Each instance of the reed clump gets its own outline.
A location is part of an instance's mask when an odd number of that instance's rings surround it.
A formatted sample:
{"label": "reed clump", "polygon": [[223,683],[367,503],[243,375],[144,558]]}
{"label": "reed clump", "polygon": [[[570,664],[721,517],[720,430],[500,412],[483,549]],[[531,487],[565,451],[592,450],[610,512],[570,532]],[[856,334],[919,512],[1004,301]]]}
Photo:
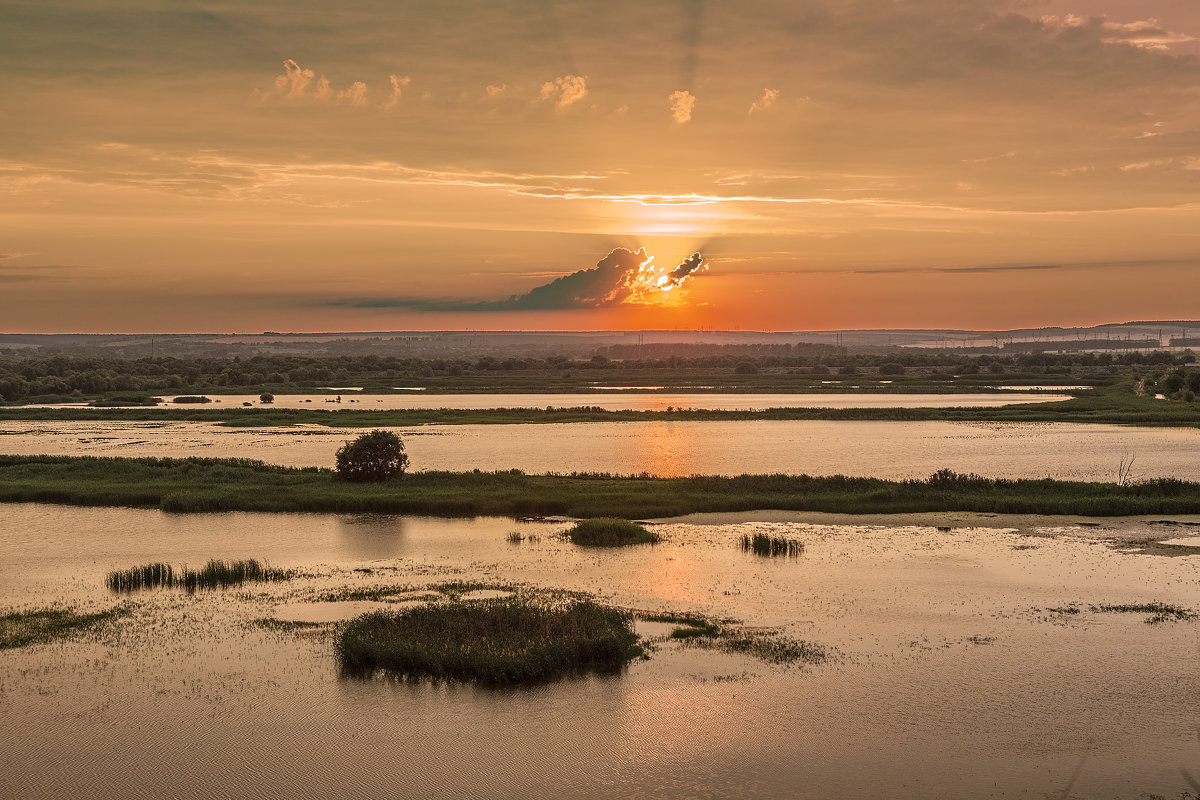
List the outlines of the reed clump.
{"label": "reed clump", "polygon": [[228,561],[212,559],[201,569],[191,569],[185,566],[178,569],[167,563],[153,563],[110,572],[105,580],[107,585],[112,591],[127,592],[150,588],[180,588],[190,592],[205,588],[225,588],[251,582],[281,581],[290,579],[294,575],[291,571],[271,567],[255,559]]}
{"label": "reed clump", "polygon": [[744,534],[740,537],[739,544],[741,550],[754,553],[756,555],[770,557],[797,557],[803,554],[805,547],[804,543],[798,540],[780,536],[761,533]]}
{"label": "reed clump", "polygon": [[379,670],[401,677],[473,681],[492,686],[542,682],[570,674],[588,671],[614,672],[643,652],[632,626],[631,614],[584,600],[557,607],[524,597],[480,602],[422,605],[395,612],[374,612],[352,620],[338,635],[337,656],[344,671],[365,676]]}
{"label": "reed clump", "polygon": [[572,543],[584,546],[601,547],[616,547],[640,544],[654,544],[661,541],[661,536],[636,523],[623,519],[611,518],[595,518],[582,520],[564,533]]}

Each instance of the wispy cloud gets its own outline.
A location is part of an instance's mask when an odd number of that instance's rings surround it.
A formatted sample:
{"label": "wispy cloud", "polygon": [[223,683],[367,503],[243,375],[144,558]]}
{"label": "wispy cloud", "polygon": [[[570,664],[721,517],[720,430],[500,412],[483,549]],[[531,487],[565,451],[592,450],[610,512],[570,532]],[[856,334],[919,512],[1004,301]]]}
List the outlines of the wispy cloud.
{"label": "wispy cloud", "polygon": [[781,91],[777,89],[764,88],[762,96],[751,104],[747,113],[751,115],[757,112],[766,110],[774,104]]}
{"label": "wispy cloud", "polygon": [[1046,27],[1057,30],[1080,29],[1089,29],[1098,33],[1102,42],[1108,44],[1128,44],[1145,50],[1168,51],[1171,45],[1198,41],[1198,37],[1185,33],[1169,31],[1161,25],[1158,19],[1152,18],[1127,22],[1120,22],[1101,17],[1086,18],[1073,14],[1059,15],[1048,15],[1041,17],[1041,21]]}

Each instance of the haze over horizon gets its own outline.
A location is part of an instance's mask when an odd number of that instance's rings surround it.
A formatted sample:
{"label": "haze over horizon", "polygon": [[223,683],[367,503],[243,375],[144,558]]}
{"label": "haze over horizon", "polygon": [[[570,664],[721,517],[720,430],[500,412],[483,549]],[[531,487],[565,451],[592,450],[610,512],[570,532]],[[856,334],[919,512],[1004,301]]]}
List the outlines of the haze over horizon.
{"label": "haze over horizon", "polygon": [[987,330],[1195,317],[1200,238],[1200,6],[1191,0],[811,0],[633,2],[361,3],[333,9],[310,0],[245,4],[224,0],[11,0],[0,7],[0,68],[6,80],[0,112],[0,325],[6,332],[732,329],[781,330],[928,328]]}

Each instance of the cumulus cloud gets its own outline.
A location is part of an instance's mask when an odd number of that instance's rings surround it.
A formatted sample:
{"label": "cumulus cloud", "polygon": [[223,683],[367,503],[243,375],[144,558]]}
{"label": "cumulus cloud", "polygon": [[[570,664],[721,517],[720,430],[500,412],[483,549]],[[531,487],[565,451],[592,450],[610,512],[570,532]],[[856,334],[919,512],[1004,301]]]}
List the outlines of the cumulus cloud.
{"label": "cumulus cloud", "polygon": [[403,88],[408,86],[411,82],[411,77],[392,74],[389,77],[391,89],[388,99],[384,102],[383,107],[386,109],[394,108],[399,102]]}
{"label": "cumulus cloud", "polygon": [[[490,97],[499,97],[509,92],[510,88],[507,84],[501,83],[503,84],[490,84],[485,87],[485,93]],[[542,99],[545,99],[544,94]],[[545,90],[543,87],[543,93]]]}
{"label": "cumulus cloud", "polygon": [[678,124],[682,124],[690,121],[694,107],[696,103],[696,97],[686,90],[680,90],[672,93],[668,98],[669,106],[673,120]]}
{"label": "cumulus cloud", "polygon": [[333,92],[329,81],[323,74],[317,82],[313,95],[316,100],[328,100],[332,98]]}
{"label": "cumulus cloud", "polygon": [[313,81],[315,74],[313,70],[301,68],[294,59],[284,60],[285,74],[275,77],[275,89],[286,92],[286,96],[295,98],[303,96],[307,88]]}
{"label": "cumulus cloud", "polygon": [[540,94],[541,100],[555,102],[556,108],[562,109],[586,97],[588,93],[586,84],[587,76],[565,75],[546,82],[541,87]]}
{"label": "cumulus cloud", "polygon": [[[355,81],[350,86],[340,90],[335,90],[325,75],[318,76],[313,69],[301,67],[294,59],[285,59],[284,64],[285,73],[275,77],[273,91],[263,92],[255,90],[254,95],[265,101],[275,97],[282,97],[293,102],[342,102],[354,106],[364,106],[367,101],[367,84],[362,81]],[[390,76],[392,84],[392,94],[388,101],[392,106],[399,97],[399,90],[409,82],[408,77]]]}
{"label": "cumulus cloud", "polygon": [[765,110],[773,105],[781,92],[776,89],[764,88],[762,97],[752,103],[749,108],[748,114],[753,114],[759,111]]}
{"label": "cumulus cloud", "polygon": [[351,86],[346,89],[339,91],[337,95],[337,99],[349,102],[352,106],[364,106],[366,103],[367,87],[365,83],[361,81],[355,81]]}

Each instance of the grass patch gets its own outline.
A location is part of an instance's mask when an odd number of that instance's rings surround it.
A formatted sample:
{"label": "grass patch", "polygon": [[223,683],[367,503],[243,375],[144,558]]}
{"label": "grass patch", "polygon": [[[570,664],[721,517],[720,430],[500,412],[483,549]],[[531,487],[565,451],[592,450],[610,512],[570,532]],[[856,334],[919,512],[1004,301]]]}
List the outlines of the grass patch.
{"label": "grass patch", "polygon": [[159,508],[171,512],[245,511],[422,514],[444,516],[502,515],[506,516],[557,515],[635,519],[676,516],[696,512],[725,512],[769,509],[845,513],[878,514],[946,511],[1109,516],[1200,513],[1200,483],[1165,478],[1131,484],[1033,479],[993,479],[942,470],[925,480],[887,480],[846,476],[756,475],[663,478],[596,473],[529,475],[519,471],[421,472],[406,474],[402,480],[365,484],[339,481],[329,469],[280,467],[246,459],[107,458],[60,456],[0,456],[0,501]]}
{"label": "grass patch", "polygon": [[298,620],[284,620],[268,617],[253,619],[254,626],[266,629],[284,632],[292,632],[311,631],[331,627],[337,623],[329,622],[317,622]]}
{"label": "grass patch", "polygon": [[608,517],[581,520],[563,534],[574,544],[595,547],[617,547],[640,544],[655,544],[662,540],[659,535],[638,524],[619,518]]}
{"label": "grass patch", "polygon": [[419,606],[394,613],[378,612],[355,618],[339,633],[336,653],[343,669],[352,674],[368,674],[381,670],[402,677],[464,680],[495,686],[539,682],[586,671],[614,672],[642,653],[628,613],[584,601],[556,607],[526,598],[462,604],[458,603]]}
{"label": "grass patch", "polygon": [[1138,604],[1103,604],[1093,607],[1094,611],[1105,613],[1128,613],[1147,614],[1146,624],[1157,624],[1169,621],[1184,621],[1196,618],[1197,614],[1187,609],[1178,606],[1157,602]]}
{"label": "grass patch", "polygon": [[[527,595],[534,592],[526,586],[468,581],[451,581],[441,583],[422,585],[409,584],[355,588],[342,588],[318,594],[315,599],[320,602],[361,601],[380,601],[405,595],[413,595],[412,599],[430,599],[427,595],[441,595],[450,600],[458,601],[466,594],[477,591],[493,591]],[[583,598],[582,593],[540,590],[535,593],[540,597],[558,599]]]}
{"label": "grass patch", "polygon": [[680,639],[687,639],[704,636],[709,637],[720,635],[721,627],[715,622],[699,615],[666,612],[650,614],[638,614],[639,618],[646,621],[672,623],[681,625],[672,632],[669,638]]}
{"label": "grass patch", "polygon": [[801,541],[780,536],[758,533],[752,534],[743,534],[740,538],[739,543],[740,549],[760,556],[773,557],[783,556],[788,557],[797,557],[804,552],[804,545]]}
{"label": "grass patch", "polygon": [[138,566],[126,570],[112,571],[107,575],[106,584],[112,591],[125,592],[157,587],[181,588],[189,592],[204,588],[225,588],[251,582],[281,581],[291,579],[293,572],[271,567],[254,559],[235,561],[214,560],[209,561],[203,568],[195,570],[184,567],[176,569],[169,564],[155,563]]}
{"label": "grass patch", "polygon": [[0,650],[20,647],[34,643],[50,641],[91,627],[99,623],[113,619],[127,612],[123,609],[112,609],[91,614],[79,614],[70,610],[56,609],[43,609],[31,611],[8,613],[0,616]]}

